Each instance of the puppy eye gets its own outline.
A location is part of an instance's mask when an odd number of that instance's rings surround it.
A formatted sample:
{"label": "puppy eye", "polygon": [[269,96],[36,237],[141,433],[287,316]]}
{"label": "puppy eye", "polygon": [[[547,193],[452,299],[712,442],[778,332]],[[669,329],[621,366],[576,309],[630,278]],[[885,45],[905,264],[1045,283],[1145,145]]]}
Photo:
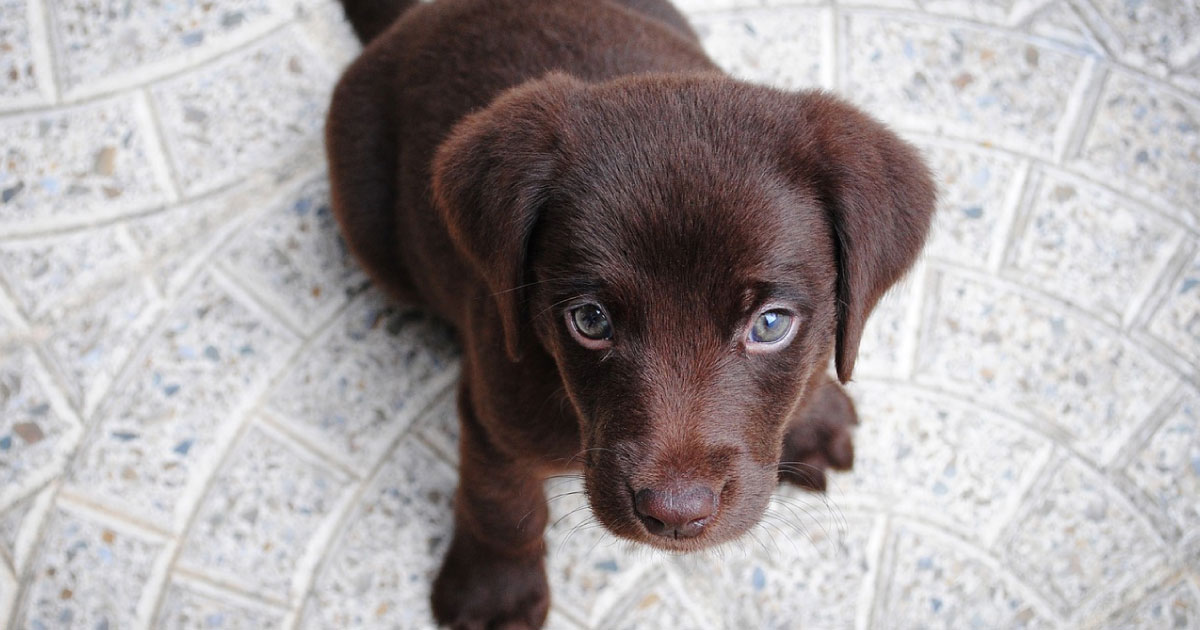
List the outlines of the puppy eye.
{"label": "puppy eye", "polygon": [[612,325],[604,309],[599,304],[587,303],[568,310],[568,318],[573,329],[582,344],[590,348],[601,347],[614,336]]}
{"label": "puppy eye", "polygon": [[781,309],[774,309],[761,313],[756,319],[749,332],[749,342],[756,344],[778,344],[789,335],[793,326],[794,315],[788,311]]}

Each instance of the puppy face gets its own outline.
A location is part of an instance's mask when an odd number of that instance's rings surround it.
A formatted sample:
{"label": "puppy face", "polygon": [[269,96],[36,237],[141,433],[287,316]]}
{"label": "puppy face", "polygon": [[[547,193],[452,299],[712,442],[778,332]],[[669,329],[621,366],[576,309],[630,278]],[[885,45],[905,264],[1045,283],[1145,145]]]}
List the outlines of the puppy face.
{"label": "puppy face", "polygon": [[729,540],[757,522],[776,483],[783,430],[804,397],[807,383],[835,352],[840,377],[849,378],[863,322],[879,296],[910,264],[924,238],[934,197],[928,175],[912,150],[872,120],[830,97],[791,95],[718,77],[684,78],[642,77],[589,86],[560,76],[503,95],[490,109],[467,119],[443,146],[435,163],[434,197],[451,233],[494,291],[510,353],[515,357],[529,335],[552,357],[579,418],[587,493],[596,516],[615,534],[681,552]]}
{"label": "puppy face", "polygon": [[[600,150],[582,154],[560,174],[560,196],[545,206],[531,246],[528,268],[532,283],[528,303],[538,338],[557,363],[567,393],[580,418],[586,486],[596,516],[615,534],[672,549],[687,550],[733,538],[757,521],[775,484],[783,427],[814,370],[833,348],[835,271],[830,228],[810,191],[790,190],[779,174],[742,164],[697,140],[685,152],[670,138],[641,135],[642,144],[624,147],[638,162],[661,165],[596,182],[593,175],[613,170],[604,137],[588,138],[586,145]],[[684,504],[682,513],[638,503],[639,492]]]}

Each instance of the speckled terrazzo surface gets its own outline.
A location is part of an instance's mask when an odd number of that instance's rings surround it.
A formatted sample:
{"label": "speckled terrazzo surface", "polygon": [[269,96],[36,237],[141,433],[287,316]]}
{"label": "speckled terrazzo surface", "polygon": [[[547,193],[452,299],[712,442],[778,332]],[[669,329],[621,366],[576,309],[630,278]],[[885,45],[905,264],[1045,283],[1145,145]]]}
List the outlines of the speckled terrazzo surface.
{"label": "speckled terrazzo surface", "polygon": [[[790,88],[831,87],[883,118],[924,150],[942,182],[941,210],[926,258],[874,315],[853,389],[863,417],[855,472],[836,476],[828,498],[786,490],[744,544],[693,557],[664,556],[615,542],[589,523],[570,482],[549,481],[556,521],[548,534],[554,605],[548,627],[557,629],[940,628],[1200,628],[1200,6],[1192,0],[687,0],[682,3],[715,58],[737,75]],[[429,628],[428,583],[448,538],[454,473],[456,349],[443,326],[380,297],[348,257],[330,216],[320,140],[323,111],[337,72],[358,50],[332,0],[0,0],[0,625],[13,628]]]}

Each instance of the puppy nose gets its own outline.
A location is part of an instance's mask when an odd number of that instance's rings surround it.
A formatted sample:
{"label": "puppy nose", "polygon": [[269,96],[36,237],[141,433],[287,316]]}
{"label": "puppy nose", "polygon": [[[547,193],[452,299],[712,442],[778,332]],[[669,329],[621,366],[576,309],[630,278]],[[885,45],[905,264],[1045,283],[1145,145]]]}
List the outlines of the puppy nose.
{"label": "puppy nose", "polygon": [[652,534],[669,538],[690,538],[699,535],[707,524],[710,518],[717,510],[718,499],[715,493],[707,487],[698,485],[659,489],[645,488],[636,492],[634,499],[636,512],[648,531]]}

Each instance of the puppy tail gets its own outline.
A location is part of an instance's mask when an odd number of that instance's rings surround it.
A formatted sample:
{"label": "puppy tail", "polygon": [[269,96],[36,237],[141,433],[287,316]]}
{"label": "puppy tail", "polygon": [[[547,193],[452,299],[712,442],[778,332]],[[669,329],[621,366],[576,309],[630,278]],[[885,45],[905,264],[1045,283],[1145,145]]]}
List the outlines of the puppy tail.
{"label": "puppy tail", "polygon": [[418,3],[418,0],[341,0],[346,16],[361,42],[366,45],[378,35],[384,31],[402,14],[412,6]]}

